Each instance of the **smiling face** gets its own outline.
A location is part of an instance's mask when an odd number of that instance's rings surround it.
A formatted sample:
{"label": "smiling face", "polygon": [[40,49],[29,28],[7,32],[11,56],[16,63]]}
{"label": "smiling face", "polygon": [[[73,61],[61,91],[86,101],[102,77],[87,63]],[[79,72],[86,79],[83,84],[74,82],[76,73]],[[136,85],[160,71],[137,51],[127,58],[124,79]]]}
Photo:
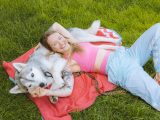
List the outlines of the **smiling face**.
{"label": "smiling face", "polygon": [[70,47],[70,44],[69,44],[67,39],[65,38],[60,34],[56,32],[57,33],[54,33],[48,36],[47,41],[47,42],[52,49],[53,51],[61,53],[64,53],[68,51]]}

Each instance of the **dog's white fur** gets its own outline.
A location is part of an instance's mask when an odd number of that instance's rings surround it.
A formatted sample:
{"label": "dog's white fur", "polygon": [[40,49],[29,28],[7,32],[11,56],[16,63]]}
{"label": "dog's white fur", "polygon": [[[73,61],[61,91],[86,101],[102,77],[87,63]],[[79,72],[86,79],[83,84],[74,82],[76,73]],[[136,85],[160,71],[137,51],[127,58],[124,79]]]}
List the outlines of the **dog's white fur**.
{"label": "dog's white fur", "polygon": [[[15,78],[17,85],[10,90],[10,93],[15,94],[19,93],[23,93],[27,92],[27,88],[28,89],[34,88],[38,86],[42,83],[46,86],[47,86],[52,83],[54,84],[54,88],[53,86],[52,90],[58,89],[64,85],[64,82],[61,76],[61,73],[64,68],[66,65],[66,60],[62,59],[59,54],[55,54],[49,55],[49,51],[41,45],[34,53],[26,64],[22,63],[14,63],[13,65],[17,71],[15,77]],[[80,42],[90,42],[105,41],[112,42],[118,44],[119,42],[119,40],[116,41],[116,40],[106,38],[98,36],[95,36],[100,26],[100,21],[98,20],[92,23],[91,27],[87,29],[73,28],[68,29],[68,30],[73,37]],[[115,47],[106,45],[101,45],[100,48],[107,49],[116,49],[116,45]],[[53,76],[55,76],[53,78],[49,77],[46,77],[43,73],[47,71]],[[52,31],[53,29],[53,24],[48,30],[48,31]],[[73,85],[73,81],[71,84]]]}
{"label": "dog's white fur", "polygon": [[[40,45],[38,49],[33,53],[27,63],[13,63],[13,65],[17,72],[16,73],[15,79],[17,84],[15,87],[10,90],[10,93],[16,94],[17,93],[27,92],[26,90],[29,89],[35,88],[36,87],[41,85],[39,84],[44,84],[43,88],[44,87],[47,87],[48,85],[53,83],[54,85],[53,89],[56,89],[62,87],[64,84],[64,82],[61,76],[61,73],[64,68],[66,64],[66,60],[62,58],[61,57],[60,55],[56,53],[49,55],[49,53],[51,52],[41,45]],[[24,87],[27,89],[23,89],[21,88],[25,88],[21,86],[26,86]],[[21,89],[18,89],[18,86],[20,86]],[[49,76],[51,77],[47,77],[47,75]],[[45,73],[46,71],[46,75]],[[56,83],[55,81],[56,79]]]}

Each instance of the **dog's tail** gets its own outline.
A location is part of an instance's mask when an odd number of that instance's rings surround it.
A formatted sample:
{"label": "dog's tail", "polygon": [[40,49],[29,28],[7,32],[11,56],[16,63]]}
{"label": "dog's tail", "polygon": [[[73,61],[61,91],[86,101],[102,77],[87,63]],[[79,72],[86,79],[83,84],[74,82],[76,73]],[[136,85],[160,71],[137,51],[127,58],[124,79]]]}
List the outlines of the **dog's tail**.
{"label": "dog's tail", "polygon": [[98,29],[100,26],[100,20],[95,20],[88,29],[85,29],[85,31],[91,34],[95,34],[94,35],[97,33]]}

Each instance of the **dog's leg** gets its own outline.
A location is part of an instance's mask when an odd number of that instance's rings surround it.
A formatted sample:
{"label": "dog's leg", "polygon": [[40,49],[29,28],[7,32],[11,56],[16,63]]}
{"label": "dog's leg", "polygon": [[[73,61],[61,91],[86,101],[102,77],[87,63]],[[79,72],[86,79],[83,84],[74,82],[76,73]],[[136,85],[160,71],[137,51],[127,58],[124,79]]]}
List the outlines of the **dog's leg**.
{"label": "dog's leg", "polygon": [[77,41],[82,42],[109,42],[113,43],[117,45],[120,44],[120,39],[114,40],[116,39],[102,37],[101,36],[97,36],[90,34],[87,35],[87,34],[83,37],[80,36],[76,38],[79,40]]}
{"label": "dog's leg", "polygon": [[101,42],[101,41],[105,42],[109,41],[107,42],[114,42],[115,44],[116,41],[112,39],[107,39],[104,37],[98,36],[91,34],[84,30],[79,28],[71,28],[70,32],[72,35],[77,41],[78,42]]}

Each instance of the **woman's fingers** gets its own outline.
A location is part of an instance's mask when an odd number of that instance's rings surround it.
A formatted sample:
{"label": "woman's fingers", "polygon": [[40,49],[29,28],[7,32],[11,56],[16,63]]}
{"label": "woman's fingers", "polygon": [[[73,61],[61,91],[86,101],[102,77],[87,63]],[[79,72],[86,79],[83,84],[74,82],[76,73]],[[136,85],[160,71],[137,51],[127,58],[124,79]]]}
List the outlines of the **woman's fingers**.
{"label": "woman's fingers", "polygon": [[38,86],[37,88],[30,90],[29,89],[29,93],[30,93],[32,97],[38,97],[40,93],[40,88]]}
{"label": "woman's fingers", "polygon": [[29,90],[29,94],[30,93],[32,97],[40,97],[45,96],[48,91],[48,89],[45,89],[43,88],[38,87],[32,90]]}
{"label": "woman's fingers", "polygon": [[47,94],[48,90],[49,89],[40,88],[39,91],[39,95],[38,93],[39,97],[45,96]]}

